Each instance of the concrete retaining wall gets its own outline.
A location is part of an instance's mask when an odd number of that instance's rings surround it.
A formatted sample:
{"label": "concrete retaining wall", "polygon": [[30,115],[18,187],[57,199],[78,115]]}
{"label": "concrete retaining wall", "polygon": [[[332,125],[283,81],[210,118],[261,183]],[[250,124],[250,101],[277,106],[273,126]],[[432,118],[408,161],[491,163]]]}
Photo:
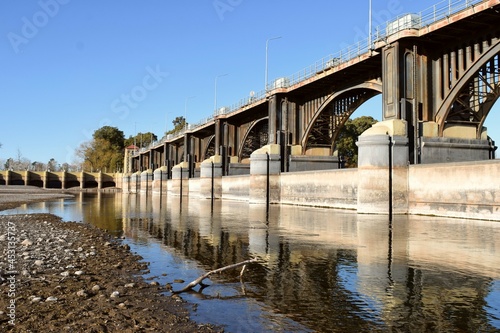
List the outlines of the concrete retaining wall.
{"label": "concrete retaining wall", "polygon": [[221,187],[222,185],[222,191],[221,195],[222,199],[248,201],[249,199],[250,179],[250,175],[246,175],[242,176],[227,176],[222,178]]}
{"label": "concrete retaining wall", "polygon": [[409,170],[409,214],[417,214],[495,220],[500,221],[500,160],[488,160],[488,161],[434,164],[411,166]]}
{"label": "concrete retaining wall", "polygon": [[285,204],[315,206],[334,208],[351,209],[357,209],[358,169],[342,169],[340,170],[310,171],[281,174],[281,203]]}

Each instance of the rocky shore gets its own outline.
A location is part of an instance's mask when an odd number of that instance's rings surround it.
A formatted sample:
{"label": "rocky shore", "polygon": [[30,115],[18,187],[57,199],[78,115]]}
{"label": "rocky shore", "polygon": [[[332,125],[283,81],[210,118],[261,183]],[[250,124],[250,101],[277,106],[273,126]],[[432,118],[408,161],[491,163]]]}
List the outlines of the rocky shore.
{"label": "rocky shore", "polygon": [[[223,332],[221,328],[193,323],[188,316],[188,305],[179,297],[168,292],[168,286],[161,286],[154,282],[145,281],[140,275],[148,268],[140,256],[131,253],[127,244],[90,225],[72,222],[62,222],[57,216],[46,214],[0,215],[0,331],[7,332]],[[12,207],[15,197],[5,198],[5,192],[0,191],[0,210]],[[16,203],[28,201],[28,195]],[[34,200],[41,200],[38,195]]]}

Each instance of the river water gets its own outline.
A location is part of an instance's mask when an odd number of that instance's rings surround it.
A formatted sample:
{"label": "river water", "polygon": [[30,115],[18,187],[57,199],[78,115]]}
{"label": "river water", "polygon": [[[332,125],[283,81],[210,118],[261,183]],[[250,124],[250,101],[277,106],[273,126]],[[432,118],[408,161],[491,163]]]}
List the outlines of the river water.
{"label": "river water", "polygon": [[412,216],[396,216],[391,223],[386,216],[360,215],[349,211],[287,206],[271,206],[268,213],[265,206],[231,201],[215,201],[213,207],[209,200],[139,195],[81,193],[75,199],[29,204],[2,214],[48,212],[61,216],[68,221],[80,221],[93,224],[118,236],[125,236],[125,241],[150,264],[150,272],[144,276],[162,283],[170,283],[178,290],[207,271],[253,258],[261,259],[260,263],[248,265],[240,281],[238,269],[218,274],[205,281],[209,287],[182,294],[183,299],[194,304],[191,310],[192,319],[224,326],[228,332],[500,332],[500,223],[494,222]]}

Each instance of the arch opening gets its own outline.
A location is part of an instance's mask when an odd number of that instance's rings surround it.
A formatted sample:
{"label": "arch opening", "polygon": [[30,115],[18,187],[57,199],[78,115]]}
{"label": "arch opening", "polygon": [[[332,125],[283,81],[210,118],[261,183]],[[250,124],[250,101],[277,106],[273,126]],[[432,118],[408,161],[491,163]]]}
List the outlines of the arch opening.
{"label": "arch opening", "polygon": [[[318,110],[314,119],[306,133],[305,144],[303,144],[304,155],[317,155],[330,156],[335,154],[336,146],[335,146],[341,132],[346,123],[351,117],[364,103],[381,94],[380,89],[366,88],[358,88],[335,94],[328,98]],[[381,97],[374,100],[379,103],[377,107],[373,107],[374,103],[368,103],[374,109],[367,112],[368,108],[364,107],[362,112],[357,112],[360,116],[367,115],[378,121],[376,117],[371,116],[376,114],[373,110],[379,109],[379,115],[382,115],[382,100]]]}
{"label": "arch opening", "polygon": [[268,144],[269,142],[269,135],[268,130],[269,126],[267,117],[257,121],[252,125],[243,141],[242,147],[239,156],[240,160],[243,163],[250,158],[251,154],[256,150]]}

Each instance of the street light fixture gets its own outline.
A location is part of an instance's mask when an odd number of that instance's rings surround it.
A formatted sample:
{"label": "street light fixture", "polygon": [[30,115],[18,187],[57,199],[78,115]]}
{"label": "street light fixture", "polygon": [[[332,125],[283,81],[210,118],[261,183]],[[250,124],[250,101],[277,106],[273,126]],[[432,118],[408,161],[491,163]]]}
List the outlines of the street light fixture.
{"label": "street light fixture", "polygon": [[368,44],[369,50],[372,50],[372,14],[372,0],[369,0],[369,27]]}
{"label": "street light fixture", "polygon": [[266,40],[266,49],[265,66],[265,91],[267,91],[268,81],[268,47],[269,41],[279,39],[283,37],[280,36],[276,37],[270,38]]}
{"label": "street light fixture", "polygon": [[227,72],[226,74],[222,74],[215,77],[215,84],[214,101],[214,113],[218,112],[217,111],[217,81],[219,77],[221,77],[229,75]]}

